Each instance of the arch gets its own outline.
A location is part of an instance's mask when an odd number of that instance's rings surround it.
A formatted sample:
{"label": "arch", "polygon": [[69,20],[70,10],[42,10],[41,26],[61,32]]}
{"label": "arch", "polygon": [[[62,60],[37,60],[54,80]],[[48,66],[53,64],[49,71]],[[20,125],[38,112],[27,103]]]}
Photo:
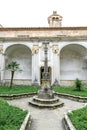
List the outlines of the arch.
{"label": "arch", "polygon": [[10,44],[9,43],[6,47],[5,45],[4,52],[2,53],[6,53],[6,52],[10,47],[18,45],[22,45],[28,48],[30,48],[28,49],[32,51],[30,46],[27,46],[27,44],[22,43],[18,43],[12,44],[14,43]]}
{"label": "arch", "polygon": [[86,59],[87,52],[86,48],[84,46],[77,44],[69,44],[65,46],[61,49],[60,54],[60,79],[63,81],[69,81],[69,82],[76,79],[77,78],[79,78],[81,80],[87,80],[87,75],[86,77],[87,71],[87,57]]}
{"label": "arch", "polygon": [[59,51],[60,51],[61,54],[62,49],[67,46],[70,45],[77,45],[83,47],[85,49],[87,49],[87,48],[84,44],[80,43],[71,43],[67,42],[69,43],[65,43],[61,46]]}
{"label": "arch", "polygon": [[[16,72],[14,76],[15,83],[16,81],[20,82],[24,82],[27,81],[32,80],[32,53],[30,49],[30,48],[25,45],[21,44],[16,44],[9,46],[5,51],[6,56],[5,61],[5,65],[12,61],[18,61],[16,62],[20,64],[20,67],[22,70],[21,74],[20,72]],[[8,71],[5,71],[5,79],[8,80],[10,79],[9,73],[10,74]]]}

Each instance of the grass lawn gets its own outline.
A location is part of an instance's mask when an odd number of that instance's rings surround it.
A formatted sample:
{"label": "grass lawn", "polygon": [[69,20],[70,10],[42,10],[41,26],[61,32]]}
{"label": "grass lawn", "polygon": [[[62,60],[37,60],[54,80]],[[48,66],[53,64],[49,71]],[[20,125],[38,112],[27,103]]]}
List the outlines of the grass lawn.
{"label": "grass lawn", "polygon": [[75,110],[70,113],[68,113],[68,115],[70,119],[74,126],[75,126],[76,130],[87,130],[87,106],[81,109]]}
{"label": "grass lawn", "polygon": [[62,93],[69,94],[77,96],[80,96],[87,97],[87,87],[82,87],[81,91],[77,91],[75,87],[55,87],[54,90],[56,92]]}
{"label": "grass lawn", "polygon": [[[13,86],[11,89],[7,86],[0,86],[0,94],[10,94],[8,95],[13,94],[17,94],[26,93],[37,92],[39,89],[39,87],[31,86],[23,86],[17,85],[19,86]],[[53,89],[55,92],[69,94],[79,96],[87,97],[87,87],[82,87],[81,91],[78,91],[74,88],[76,87],[56,87]]]}
{"label": "grass lawn", "polygon": [[8,86],[0,86],[0,94],[10,94],[8,95],[13,94],[18,94],[23,93],[36,92],[38,91],[38,87],[28,86],[12,86],[11,90]]}
{"label": "grass lawn", "polygon": [[28,111],[23,111],[23,110],[16,107],[14,107],[8,104],[7,101],[6,101],[2,99],[0,99],[0,130],[19,130],[21,126],[22,122],[23,123],[25,116],[26,118],[27,112]]}

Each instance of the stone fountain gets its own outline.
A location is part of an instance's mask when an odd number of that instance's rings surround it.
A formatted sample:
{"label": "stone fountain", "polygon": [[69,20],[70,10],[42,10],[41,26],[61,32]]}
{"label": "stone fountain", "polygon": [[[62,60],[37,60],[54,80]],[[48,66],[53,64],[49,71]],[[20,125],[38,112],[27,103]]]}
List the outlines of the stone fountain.
{"label": "stone fountain", "polygon": [[30,104],[37,107],[42,108],[55,108],[60,107],[64,105],[64,103],[60,102],[58,97],[54,96],[54,93],[50,84],[50,77],[49,79],[50,75],[48,71],[48,56],[47,58],[48,54],[48,47],[49,43],[47,42],[45,42],[43,43],[44,47],[44,55],[45,59],[44,64],[44,71],[42,75],[42,85],[40,90],[38,91],[37,96],[35,96],[29,101],[29,105]]}

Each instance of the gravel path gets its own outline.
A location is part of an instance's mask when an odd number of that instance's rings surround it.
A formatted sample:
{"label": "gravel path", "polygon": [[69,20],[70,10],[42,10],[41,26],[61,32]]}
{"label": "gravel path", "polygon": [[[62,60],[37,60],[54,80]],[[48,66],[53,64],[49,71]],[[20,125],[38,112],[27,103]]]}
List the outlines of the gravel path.
{"label": "gravel path", "polygon": [[73,101],[66,99],[61,98],[60,100],[63,102],[64,102],[64,106],[63,107],[52,110],[47,109],[43,109],[35,108],[29,105],[28,104],[29,98],[21,98],[23,99],[12,100],[8,102],[13,105],[14,105],[26,110],[30,111],[32,118],[32,122],[31,126],[29,130],[64,130],[63,126],[62,125],[62,120],[64,116],[64,113],[69,112],[67,111],[77,109],[83,107],[85,103],[82,103]]}

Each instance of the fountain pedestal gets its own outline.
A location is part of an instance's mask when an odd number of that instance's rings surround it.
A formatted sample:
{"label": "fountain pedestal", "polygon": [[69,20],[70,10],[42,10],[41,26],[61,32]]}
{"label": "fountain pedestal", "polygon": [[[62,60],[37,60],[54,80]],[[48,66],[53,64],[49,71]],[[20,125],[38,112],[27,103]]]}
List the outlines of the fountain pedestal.
{"label": "fountain pedestal", "polygon": [[45,85],[46,86],[42,89],[38,91],[38,98],[45,99],[53,99],[54,98],[54,94],[52,90],[51,90],[49,86]]}
{"label": "fountain pedestal", "polygon": [[45,47],[44,48],[45,61],[44,62],[44,71],[42,75],[44,87],[43,85],[39,91],[38,90],[37,96],[35,96],[29,101],[29,105],[30,104],[37,107],[42,108],[53,108],[60,107],[64,105],[64,103],[60,102],[58,97],[56,97],[54,96],[54,92],[52,90],[50,84],[49,86],[50,81],[49,76],[50,78],[48,70],[48,61],[47,56],[48,48],[47,47],[48,43],[44,43]]}

